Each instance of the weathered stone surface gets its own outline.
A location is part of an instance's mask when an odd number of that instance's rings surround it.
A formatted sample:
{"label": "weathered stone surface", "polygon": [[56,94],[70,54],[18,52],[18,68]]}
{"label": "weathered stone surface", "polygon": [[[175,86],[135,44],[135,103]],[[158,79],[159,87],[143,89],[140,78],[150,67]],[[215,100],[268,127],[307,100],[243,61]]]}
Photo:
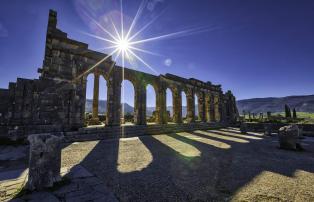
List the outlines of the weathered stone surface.
{"label": "weathered stone surface", "polygon": [[299,134],[299,130],[297,125],[290,125],[288,126],[280,127],[278,136],[279,138],[280,148],[287,149],[297,150],[300,146],[299,139],[298,141]]}
{"label": "weathered stone surface", "polygon": [[47,187],[52,187],[54,182],[60,181],[61,154],[61,150],[62,136],[57,136],[49,134],[37,134],[35,135],[29,135],[28,139],[30,143],[29,172],[28,183],[27,187],[31,190],[41,190]]}

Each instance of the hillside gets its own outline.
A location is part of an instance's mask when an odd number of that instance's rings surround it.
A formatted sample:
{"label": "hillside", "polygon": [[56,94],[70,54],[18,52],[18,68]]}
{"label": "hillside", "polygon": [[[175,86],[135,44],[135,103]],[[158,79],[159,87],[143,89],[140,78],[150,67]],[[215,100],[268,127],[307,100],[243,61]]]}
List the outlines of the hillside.
{"label": "hillside", "polygon": [[243,110],[247,111],[245,112],[257,113],[270,111],[271,112],[280,112],[284,111],[284,105],[286,104],[290,106],[290,108],[295,108],[299,112],[307,112],[314,113],[314,95],[308,95],[304,96],[292,96],[277,98],[269,97],[271,98],[257,98],[241,100],[237,101],[237,106],[240,114],[242,114]]}
{"label": "hillside", "polygon": [[[107,104],[106,100],[100,100],[99,103],[99,110],[100,114],[104,114],[105,113],[107,109],[106,108]],[[91,99],[87,99],[86,102],[86,112],[92,113],[92,101]],[[125,114],[126,113],[132,113],[134,112],[134,108],[128,104],[126,103],[124,103]],[[149,116],[153,115],[152,114],[155,109],[155,107],[147,107],[147,115]],[[182,109],[182,113],[183,117],[185,117],[187,112],[187,110],[186,106],[183,106]],[[172,116],[172,106],[168,106],[167,109],[170,113]],[[196,115],[198,112],[197,106],[196,105]]]}

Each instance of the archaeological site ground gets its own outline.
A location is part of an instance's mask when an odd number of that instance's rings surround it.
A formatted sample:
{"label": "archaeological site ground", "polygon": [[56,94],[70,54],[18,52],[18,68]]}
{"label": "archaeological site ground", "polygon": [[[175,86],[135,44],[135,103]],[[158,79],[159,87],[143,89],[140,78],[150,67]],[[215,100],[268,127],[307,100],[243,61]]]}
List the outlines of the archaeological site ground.
{"label": "archaeological site ground", "polygon": [[[248,112],[244,100],[241,104],[242,111],[238,110],[235,93],[214,82],[167,73],[158,75],[144,72],[118,64],[117,59],[113,54],[91,49],[88,44],[69,37],[71,31],[59,28],[63,11],[50,10],[46,32],[44,57],[42,67],[38,68],[38,78],[34,79],[19,78],[9,83],[7,88],[0,88],[0,201],[207,201],[314,201],[314,125],[297,116],[298,107],[291,109],[287,104],[285,113],[257,112],[258,104],[254,103]],[[123,83],[126,79],[134,88],[134,104],[130,113],[126,113],[123,95]],[[123,54],[132,54],[132,43],[122,38],[118,42],[112,41]],[[91,111],[88,111],[87,85],[92,85]],[[147,102],[153,95],[155,99],[155,107],[151,112]],[[100,99],[101,88],[106,88],[107,93],[105,102]],[[172,101],[171,108],[167,105],[167,97],[170,91]],[[105,113],[100,113],[100,103],[105,103]],[[160,1],[148,1],[149,8],[156,4]],[[106,86],[101,86],[100,78],[106,80]],[[134,54],[133,56],[149,67],[141,58]],[[93,77],[93,83],[87,84],[89,76]],[[153,94],[147,91],[147,86],[152,86]],[[172,61],[168,59],[166,65],[171,65]]]}

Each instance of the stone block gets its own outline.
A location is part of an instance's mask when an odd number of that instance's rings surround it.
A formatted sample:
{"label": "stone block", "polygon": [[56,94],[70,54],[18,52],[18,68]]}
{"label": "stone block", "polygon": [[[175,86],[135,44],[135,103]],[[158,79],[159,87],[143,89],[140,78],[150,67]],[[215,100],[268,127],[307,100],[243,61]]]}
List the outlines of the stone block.
{"label": "stone block", "polygon": [[289,149],[296,150],[301,148],[301,146],[299,142],[299,129],[297,125],[290,125],[288,126],[280,127],[278,136],[279,138],[280,148],[285,149]]}
{"label": "stone block", "polygon": [[50,134],[35,134],[28,137],[30,144],[29,172],[27,188],[31,190],[41,190],[47,187],[52,187],[54,183],[60,180],[61,155],[62,143],[63,136],[57,136]]}

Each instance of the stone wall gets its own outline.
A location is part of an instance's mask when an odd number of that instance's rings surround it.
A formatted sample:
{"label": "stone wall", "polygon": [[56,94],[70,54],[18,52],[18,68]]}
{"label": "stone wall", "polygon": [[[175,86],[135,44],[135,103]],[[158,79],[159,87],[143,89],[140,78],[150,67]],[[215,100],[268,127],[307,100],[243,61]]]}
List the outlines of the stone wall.
{"label": "stone wall", "polygon": [[[135,125],[146,125],[146,87],[149,83],[155,89],[156,97],[156,106],[155,119],[157,124],[166,124],[168,120],[166,108],[166,92],[168,88],[172,91],[175,123],[182,123],[182,98],[181,93],[185,92],[187,99],[187,123],[194,123],[196,115],[201,122],[218,122],[227,123],[236,122],[238,115],[234,97],[230,91],[223,93],[220,85],[214,85],[210,82],[205,82],[192,78],[188,79],[169,74],[157,76],[117,66],[110,56],[89,49],[87,44],[68,38],[67,34],[57,28],[57,15],[56,11],[50,11],[47,30],[45,54],[42,68],[38,69],[39,79],[31,80],[18,78],[15,83],[10,83],[8,90],[0,90],[0,113],[5,115],[0,117],[1,125],[8,129],[8,134],[14,137],[23,137],[29,134],[57,131],[72,131],[84,127],[87,75],[94,74],[93,110],[91,124],[98,124],[99,81],[100,77],[105,78],[107,85],[107,103],[106,126],[119,126],[121,122],[121,84],[123,79],[128,80],[133,84],[135,93],[134,121]],[[195,115],[195,95],[197,95],[197,102],[200,114]]]}
{"label": "stone wall", "polygon": [[[313,136],[314,136],[314,124],[295,124],[298,125],[301,129],[302,127],[304,135]],[[265,130],[264,125],[266,124],[262,123],[247,123],[248,130],[250,131],[263,132]],[[280,128],[292,124],[276,123],[271,123],[271,125],[272,131],[277,132]]]}

